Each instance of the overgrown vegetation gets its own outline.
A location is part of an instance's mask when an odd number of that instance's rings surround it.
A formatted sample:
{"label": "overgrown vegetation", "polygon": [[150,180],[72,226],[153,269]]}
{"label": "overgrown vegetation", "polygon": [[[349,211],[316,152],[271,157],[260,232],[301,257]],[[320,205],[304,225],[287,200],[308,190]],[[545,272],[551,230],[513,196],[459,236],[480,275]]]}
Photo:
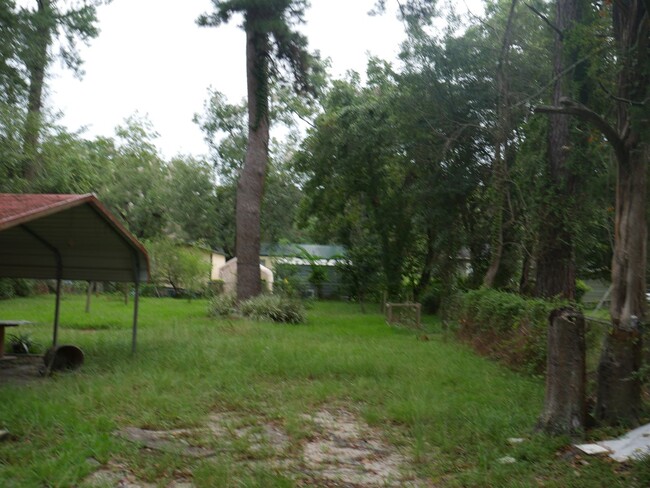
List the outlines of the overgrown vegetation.
{"label": "overgrown vegetation", "polygon": [[35,290],[35,284],[33,280],[0,278],[0,299],[8,299],[16,297],[26,297],[32,295]]}
{"label": "overgrown vegetation", "polygon": [[210,316],[221,317],[229,317],[238,314],[244,317],[248,317],[255,320],[270,321],[280,323],[299,324],[305,322],[306,318],[305,308],[302,304],[299,299],[293,298],[280,294],[273,295],[269,294],[262,294],[257,297],[243,301],[238,304],[235,296],[230,294],[221,294],[211,299],[208,308]]}
{"label": "overgrown vegetation", "polygon": [[458,295],[454,308],[454,314],[459,326],[457,335],[479,352],[504,363],[516,369],[529,373],[542,374],[546,366],[547,334],[549,315],[552,310],[559,307],[561,303],[537,299],[526,298],[516,294],[483,288]]}
{"label": "overgrown vegetation", "polygon": [[19,333],[15,334],[10,334],[7,336],[6,345],[9,352],[15,354],[37,354],[43,351],[42,345],[33,340],[31,334],[23,333]]}
{"label": "overgrown vegetation", "polygon": [[228,317],[233,315],[236,313],[237,305],[237,301],[234,294],[226,293],[221,293],[210,299],[208,310],[209,315],[216,317]]}
{"label": "overgrown vegetation", "polygon": [[[113,435],[116,430],[130,426],[156,430],[200,428],[214,412],[239,412],[244,426],[256,427],[262,421],[281,426],[289,434],[289,451],[298,456],[311,428],[304,415],[332,405],[358,415],[409,459],[414,474],[433,485],[455,487],[636,487],[648,486],[646,463],[617,466],[600,458],[574,459],[566,448],[570,440],[533,434],[532,429],[542,404],[543,384],[539,379],[521,376],[472,353],[468,348],[443,338],[437,319],[425,317],[427,340],[421,340],[421,333],[387,327],[379,312],[362,314],[358,305],[334,302],[315,303],[305,327],[275,327],[245,319],[234,322],[206,317],[207,300],[142,299],[137,355],[130,355],[130,321],[133,311],[117,297],[101,296],[94,301],[91,315],[84,313],[84,296],[66,296],[63,301],[60,340],[80,347],[87,356],[82,370],[23,385],[0,383],[0,429],[10,430],[10,439],[0,443],[0,486],[77,486],[100,465],[119,464],[138,482],[166,486],[179,477],[197,487],[234,486],[300,487],[304,471],[279,469],[265,450],[252,454],[244,441],[225,446],[220,439],[187,438],[219,452],[217,457],[198,459],[143,449]],[[52,296],[2,301],[2,313],[38,323],[24,330],[44,345],[51,341]],[[509,437],[526,438],[523,444],[509,445]],[[515,464],[500,464],[499,458],[513,456]]]}
{"label": "overgrown vegetation", "polygon": [[273,322],[284,323],[297,324],[305,322],[306,316],[304,307],[299,300],[289,298],[279,295],[262,294],[254,298],[242,302],[239,306],[239,310],[243,316],[258,320],[269,320]]}

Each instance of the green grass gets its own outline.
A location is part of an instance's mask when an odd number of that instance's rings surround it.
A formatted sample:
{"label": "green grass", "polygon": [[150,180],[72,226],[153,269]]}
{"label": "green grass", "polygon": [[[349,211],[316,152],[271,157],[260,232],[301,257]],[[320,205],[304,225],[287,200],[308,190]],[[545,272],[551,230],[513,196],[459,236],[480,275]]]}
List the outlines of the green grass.
{"label": "green grass", "polygon": [[[427,336],[408,330],[388,327],[379,313],[362,314],[358,306],[336,302],[316,303],[309,311],[307,325],[281,325],[241,320],[208,319],[206,300],[141,299],[138,354],[130,355],[132,304],[125,306],[120,298],[101,296],[93,299],[91,314],[84,313],[85,297],[66,296],[62,304],[60,343],[76,344],[84,350],[87,359],[81,370],[24,385],[0,385],[0,429],[9,429],[13,438],[0,444],[0,487],[74,486],[95,469],[87,460],[121,463],[141,479],[164,487],[178,475],[191,478],[195,486],[295,486],[291,474],[259,463],[253,467],[238,462],[238,446],[216,458],[197,460],[142,449],[113,435],[114,430],[127,426],[156,429],[172,429],[202,426],[212,411],[234,411],[251,420],[266,418],[283,425],[297,447],[306,434],[303,414],[313,412],[325,405],[335,405],[358,413],[370,425],[381,430],[413,460],[416,473],[436,486],[513,487],[544,486],[555,487],[634,486],[632,475],[599,458],[588,458],[585,465],[559,455],[570,440],[532,434],[532,429],[543,402],[543,381],[514,374],[443,336],[435,317],[426,317]],[[20,328],[45,345],[51,340],[54,301],[51,296],[0,302],[0,317],[31,320],[37,324]],[[525,437],[527,441],[514,447],[507,442],[508,437]],[[500,464],[497,460],[506,455],[518,460],[513,464]]]}

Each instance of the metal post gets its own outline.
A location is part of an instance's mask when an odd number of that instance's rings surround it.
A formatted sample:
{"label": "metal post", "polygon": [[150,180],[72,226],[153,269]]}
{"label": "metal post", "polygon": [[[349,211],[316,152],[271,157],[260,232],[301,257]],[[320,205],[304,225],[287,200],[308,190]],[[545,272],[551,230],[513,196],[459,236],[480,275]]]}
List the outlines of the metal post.
{"label": "metal post", "polygon": [[54,321],[53,342],[53,347],[57,347],[58,333],[60,314],[60,307],[61,289],[62,281],[60,277],[57,280],[56,290],[55,313]]}
{"label": "metal post", "polygon": [[92,289],[93,283],[92,281],[88,281],[88,286],[87,290],[86,303],[85,313],[89,313],[90,312],[90,308]]}
{"label": "metal post", "polygon": [[56,347],[58,338],[58,332],[60,313],[60,308],[61,288],[63,276],[63,260],[60,252],[56,247],[24,224],[20,226],[24,230],[52,252],[54,256],[56,264],[56,278],[57,282],[56,289],[55,318],[54,316],[53,347]]}
{"label": "metal post", "polygon": [[132,354],[135,354],[136,350],[137,330],[138,317],[139,305],[139,277],[136,273],[134,301],[133,331],[132,334]]}

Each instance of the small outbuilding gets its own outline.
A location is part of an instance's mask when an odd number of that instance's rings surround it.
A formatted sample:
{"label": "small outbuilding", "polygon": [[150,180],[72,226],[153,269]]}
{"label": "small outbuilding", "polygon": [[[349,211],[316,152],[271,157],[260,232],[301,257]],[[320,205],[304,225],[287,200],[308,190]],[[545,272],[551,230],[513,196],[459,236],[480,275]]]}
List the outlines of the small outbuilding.
{"label": "small outbuilding", "polygon": [[[277,279],[281,281],[285,278],[294,279],[299,285],[302,293],[307,296],[316,296],[322,298],[333,298],[342,296],[342,279],[339,266],[346,262],[347,251],[345,247],[337,245],[301,244],[263,244],[261,249],[260,260],[275,273]],[[311,278],[316,270],[320,271],[320,283],[316,284]]]}
{"label": "small outbuilding", "polygon": [[91,194],[80,195],[74,194],[0,194],[0,277],[14,278],[53,279],[57,281],[53,341],[53,346],[57,346],[61,289],[61,281],[67,280],[135,282],[135,291],[132,348],[135,352],[138,312],[139,284],[149,279],[149,263],[146,248]]}
{"label": "small outbuilding", "polygon": [[[232,258],[219,268],[218,275],[219,279],[223,281],[224,285],[224,292],[232,294],[236,293],[237,283],[237,258]],[[260,264],[260,277],[264,288],[268,291],[273,291],[273,285],[274,279],[273,272],[268,268]]]}

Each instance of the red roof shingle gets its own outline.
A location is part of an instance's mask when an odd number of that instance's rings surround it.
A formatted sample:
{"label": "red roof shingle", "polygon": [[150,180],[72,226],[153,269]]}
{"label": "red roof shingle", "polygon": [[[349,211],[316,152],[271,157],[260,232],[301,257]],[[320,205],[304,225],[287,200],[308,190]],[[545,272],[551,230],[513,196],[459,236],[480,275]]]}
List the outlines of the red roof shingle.
{"label": "red roof shingle", "polygon": [[4,194],[0,193],[0,229],[15,225],[25,220],[30,220],[36,217],[44,216],[62,209],[68,206],[78,204],[85,200],[92,199],[92,194],[79,195],[77,194]]}
{"label": "red roof shingle", "polygon": [[105,281],[129,281],[136,273],[143,282],[148,278],[148,257],[145,247],[91,194],[0,194],[0,276],[48,279],[53,277],[52,256],[54,250],[63,261],[64,279],[73,279]]}

